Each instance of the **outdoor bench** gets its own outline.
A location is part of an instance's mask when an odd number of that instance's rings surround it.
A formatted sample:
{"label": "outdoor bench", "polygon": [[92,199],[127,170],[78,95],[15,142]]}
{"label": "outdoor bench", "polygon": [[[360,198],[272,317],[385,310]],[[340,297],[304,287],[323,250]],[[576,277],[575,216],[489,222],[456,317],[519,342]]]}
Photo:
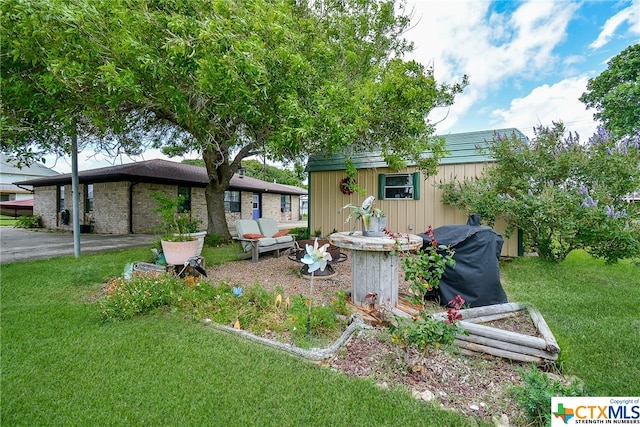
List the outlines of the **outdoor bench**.
{"label": "outdoor bench", "polygon": [[275,220],[267,218],[261,218],[257,220],[249,220],[245,219],[236,221],[237,237],[234,238],[239,241],[243,252],[251,252],[252,262],[257,262],[261,253],[275,251],[278,258],[280,254],[280,250],[287,249],[291,249],[295,247],[295,237],[289,233],[289,230],[279,230]]}

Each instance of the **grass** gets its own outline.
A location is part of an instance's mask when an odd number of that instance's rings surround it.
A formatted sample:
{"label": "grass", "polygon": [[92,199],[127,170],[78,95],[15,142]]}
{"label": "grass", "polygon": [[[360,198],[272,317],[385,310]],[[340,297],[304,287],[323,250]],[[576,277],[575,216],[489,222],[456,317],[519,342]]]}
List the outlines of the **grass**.
{"label": "grass", "polygon": [[[1,299],[0,425],[279,425],[472,425],[478,421],[419,402],[402,389],[380,390],[370,381],[350,378],[293,357],[208,328],[200,323],[185,320],[179,313],[157,313],[124,321],[102,322],[94,299],[106,278],[119,275],[127,262],[149,260],[149,248],[139,248],[116,252],[0,265]],[[563,264],[550,264],[536,258],[521,258],[502,265],[503,283],[511,301],[528,302],[538,306],[562,347],[561,362],[564,373],[581,377],[591,394],[606,396],[639,396],[640,388],[640,320],[638,306],[640,299],[640,267],[628,261],[609,266],[581,252],[573,252]],[[203,253],[210,266],[239,256],[236,247],[205,248]]]}
{"label": "grass", "polygon": [[6,216],[4,215],[0,215],[0,226],[9,226],[13,227],[15,225],[16,219],[15,217]]}
{"label": "grass", "polygon": [[565,261],[559,264],[551,264],[536,258],[521,258],[501,267],[505,280],[503,284],[512,301],[533,303],[540,310],[553,332],[561,347],[560,362],[565,373],[577,376],[583,380],[591,394],[602,396],[640,396],[640,313],[640,266],[627,260],[611,266],[594,259],[583,251],[573,251]]}
{"label": "grass", "polygon": [[[177,313],[157,313],[124,321],[102,322],[94,300],[105,278],[121,274],[126,263],[149,259],[148,247],[108,253],[0,265],[1,291],[1,353],[0,376],[1,386],[0,425],[185,425],[263,426],[312,425],[404,425],[465,426],[475,424],[475,420],[416,401],[404,389],[382,390],[369,381],[350,378],[290,356],[214,330],[200,323],[185,320]],[[205,248],[204,254],[208,265],[238,256],[227,248]]]}

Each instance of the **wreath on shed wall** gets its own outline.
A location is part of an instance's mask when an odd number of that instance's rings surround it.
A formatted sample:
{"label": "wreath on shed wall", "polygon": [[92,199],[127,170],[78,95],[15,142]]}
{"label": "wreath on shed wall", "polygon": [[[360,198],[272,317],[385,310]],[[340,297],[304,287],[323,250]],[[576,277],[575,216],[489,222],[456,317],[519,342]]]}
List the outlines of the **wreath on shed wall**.
{"label": "wreath on shed wall", "polygon": [[340,185],[339,187],[341,192],[346,195],[350,195],[354,193],[353,188],[357,183],[353,178],[349,177],[345,177],[340,181]]}

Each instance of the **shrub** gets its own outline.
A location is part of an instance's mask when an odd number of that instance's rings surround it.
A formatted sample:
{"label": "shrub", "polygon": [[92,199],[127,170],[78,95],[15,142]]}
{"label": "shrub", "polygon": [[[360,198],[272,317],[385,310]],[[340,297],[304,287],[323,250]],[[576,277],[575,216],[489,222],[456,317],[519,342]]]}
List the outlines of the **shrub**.
{"label": "shrub", "polygon": [[258,335],[266,331],[281,332],[289,332],[297,344],[302,347],[307,346],[319,338],[328,336],[332,337],[336,331],[340,331],[345,323],[337,319],[337,314],[346,312],[346,297],[344,293],[336,295],[332,304],[311,307],[311,333],[306,335],[306,323],[310,300],[301,295],[290,297],[284,296],[281,289],[270,292],[259,286],[241,288],[226,282],[220,282],[215,285],[203,279],[190,276],[183,279],[167,273],[158,274],[134,272],[129,280],[123,277],[109,280],[98,302],[102,319],[127,319],[137,315],[150,313],[162,307],[178,310],[188,316],[198,319],[208,319],[214,323],[231,326],[237,323],[242,328]]}
{"label": "shrub", "polygon": [[438,245],[434,235],[433,229],[430,225],[425,234],[430,237],[430,244],[423,250],[419,250],[414,253],[407,253],[402,262],[402,266],[405,273],[404,279],[410,282],[410,288],[413,293],[413,302],[418,305],[422,304],[426,295],[434,289],[438,288],[440,280],[447,266],[455,268],[454,250],[444,245]]}
{"label": "shrub", "polygon": [[482,177],[473,180],[442,182],[439,186],[443,191],[443,202],[479,214],[491,226],[499,216],[507,222],[507,237],[516,228],[522,230],[526,243],[536,250],[541,257],[557,262],[564,260],[571,250],[584,248],[594,256],[604,258],[609,264],[623,258],[640,257],[640,227],[632,220],[640,215],[640,204],[628,202],[630,195],[640,190],[640,170],[637,165],[640,160],[640,135],[616,141],[602,128],[584,144],[572,132],[565,138],[565,127],[559,122],[550,128],[536,127],[533,141],[524,140],[519,135],[503,136],[497,134],[487,150],[497,163],[484,171]]}
{"label": "shrub", "polygon": [[466,333],[457,323],[462,317],[459,310],[465,302],[458,294],[453,300],[449,301],[449,306],[446,320],[436,320],[430,315],[422,311],[422,316],[415,320],[411,319],[396,317],[395,324],[390,324],[391,339],[393,343],[404,345],[405,347],[414,346],[421,351],[425,351],[431,346],[437,348],[450,345],[454,342],[456,335]]}
{"label": "shrub", "polygon": [[308,227],[299,227],[291,229],[290,235],[291,234],[296,236],[296,240],[302,240],[309,239],[310,237],[310,232]]}
{"label": "shrub", "polygon": [[551,425],[551,397],[558,396],[586,396],[585,391],[580,384],[576,381],[568,385],[563,385],[558,380],[551,381],[547,374],[539,371],[535,366],[531,366],[528,372],[521,368],[518,370],[523,380],[524,385],[514,387],[512,391],[514,397],[519,405],[524,409],[526,418],[529,424],[533,426],[547,426]]}
{"label": "shrub", "polygon": [[104,289],[104,293],[98,302],[103,319],[127,319],[139,314],[148,313],[158,308],[169,304],[182,283],[180,279],[167,273],[140,273],[134,272],[129,280],[122,277],[109,280]]}
{"label": "shrub", "polygon": [[213,234],[207,234],[204,241],[206,246],[216,247],[221,246],[224,242],[221,236]]}
{"label": "shrub", "polygon": [[41,217],[38,215],[32,215],[30,216],[21,216],[16,219],[14,227],[17,228],[23,228],[28,229],[35,228],[39,228],[42,226],[41,221]]}

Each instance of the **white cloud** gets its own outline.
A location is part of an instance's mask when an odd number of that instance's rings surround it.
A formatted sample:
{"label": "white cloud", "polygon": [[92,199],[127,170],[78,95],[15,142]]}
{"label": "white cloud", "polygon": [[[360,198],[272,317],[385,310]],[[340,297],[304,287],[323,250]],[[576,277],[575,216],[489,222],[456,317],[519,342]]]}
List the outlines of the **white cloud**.
{"label": "white cloud", "polygon": [[565,79],[552,85],[546,84],[536,88],[525,97],[513,99],[508,109],[497,109],[491,113],[493,124],[496,128],[507,127],[516,127],[522,131],[531,138],[533,134],[532,127],[539,125],[549,126],[555,121],[562,121],[568,131],[577,132],[582,140],[587,140],[595,131],[598,124],[592,120],[593,110],[587,110],[584,104],[577,99],[585,91],[588,77],[582,76]]}
{"label": "white cloud", "polygon": [[629,32],[632,34],[640,34],[640,0],[634,0],[629,7],[622,10],[608,19],[603,26],[596,40],[589,45],[590,48],[597,49],[607,44],[613,37],[618,29],[625,23],[629,25]]}
{"label": "white cloud", "polygon": [[416,27],[406,33],[406,37],[415,42],[416,48],[411,58],[426,64],[434,63],[436,80],[444,82],[456,81],[464,74],[470,75],[470,85],[456,100],[445,122],[439,127],[440,131],[454,127],[462,115],[503,86],[509,78],[524,78],[547,73],[558,60],[553,53],[555,47],[565,39],[568,24],[579,5],[571,2],[531,1],[520,4],[511,15],[490,10],[491,3],[487,1],[415,1],[414,6]]}

